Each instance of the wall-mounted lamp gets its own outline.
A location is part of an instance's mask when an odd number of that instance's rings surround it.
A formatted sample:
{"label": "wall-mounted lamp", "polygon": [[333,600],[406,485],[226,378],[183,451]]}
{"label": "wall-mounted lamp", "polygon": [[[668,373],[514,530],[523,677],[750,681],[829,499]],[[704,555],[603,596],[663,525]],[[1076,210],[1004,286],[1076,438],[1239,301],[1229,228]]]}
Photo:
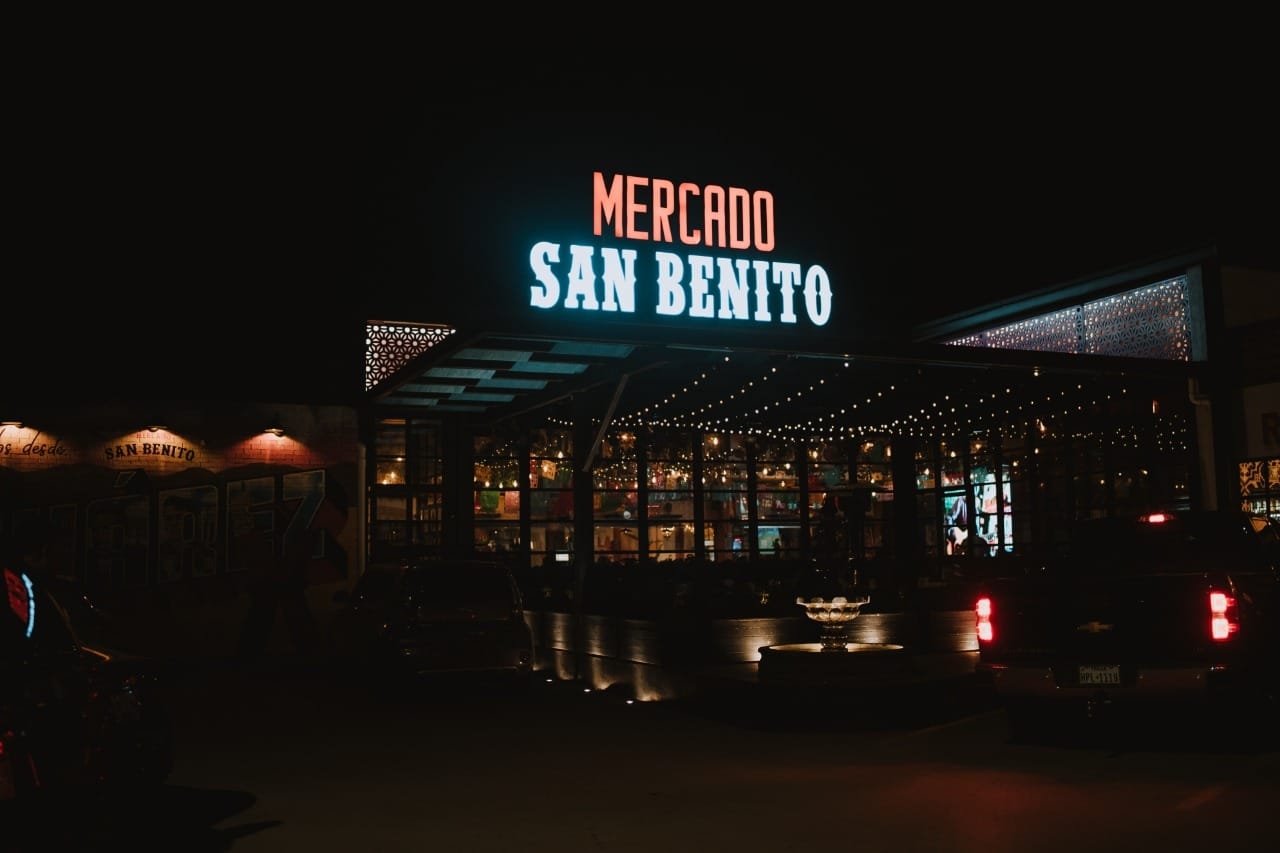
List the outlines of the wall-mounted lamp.
{"label": "wall-mounted lamp", "polygon": [[263,431],[264,433],[273,435],[278,437],[285,435],[285,429],[278,419],[276,419],[269,424]]}
{"label": "wall-mounted lamp", "polygon": [[159,431],[167,428],[162,417],[154,416],[148,423],[146,428],[150,431],[153,432]]}
{"label": "wall-mounted lamp", "polygon": [[11,426],[19,429],[23,427],[23,422],[15,420],[4,420],[0,422],[0,426]]}

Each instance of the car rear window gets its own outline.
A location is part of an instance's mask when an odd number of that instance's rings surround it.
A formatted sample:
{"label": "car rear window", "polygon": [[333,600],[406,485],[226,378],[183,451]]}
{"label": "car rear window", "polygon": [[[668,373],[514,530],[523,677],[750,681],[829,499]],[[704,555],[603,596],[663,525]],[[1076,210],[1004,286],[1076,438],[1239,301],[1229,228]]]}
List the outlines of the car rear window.
{"label": "car rear window", "polygon": [[1261,564],[1261,547],[1257,532],[1243,515],[1206,513],[1170,515],[1154,522],[1146,517],[1139,519],[1101,519],[1080,523],[1073,531],[1070,542],[1063,555],[1070,571],[1076,574],[1100,574],[1197,573],[1226,569],[1252,568]]}

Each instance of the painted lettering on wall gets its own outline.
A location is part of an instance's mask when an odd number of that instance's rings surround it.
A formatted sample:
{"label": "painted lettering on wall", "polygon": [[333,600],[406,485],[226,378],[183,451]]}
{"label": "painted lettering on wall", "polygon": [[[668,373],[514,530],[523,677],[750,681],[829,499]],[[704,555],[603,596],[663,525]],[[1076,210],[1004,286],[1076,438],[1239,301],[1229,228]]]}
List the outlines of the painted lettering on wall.
{"label": "painted lettering on wall", "polygon": [[[641,256],[638,249],[570,243],[565,251],[561,242],[539,241],[530,248],[529,263],[535,282],[530,289],[529,306],[542,310],[562,309],[623,314],[651,313],[655,318],[685,317],[764,324],[797,324],[803,319],[814,326],[824,326],[831,318],[833,291],[827,271],[817,264],[807,266],[795,261],[656,250],[645,258],[647,277],[639,293]],[[611,175],[593,172],[592,234],[618,239],[771,254],[776,248],[775,202],[771,192],[635,176]]]}
{"label": "painted lettering on wall", "polygon": [[57,457],[64,456],[67,452],[67,448],[57,439],[50,441],[41,441],[41,433],[37,431],[33,432],[30,439],[24,442],[20,440],[17,430],[12,430],[7,427],[0,427],[0,456],[15,454],[39,457],[48,456]]}
{"label": "painted lettering on wall", "polygon": [[149,442],[136,442],[104,447],[105,460],[109,462],[140,456],[171,457],[178,461],[192,462],[195,458],[195,449],[170,444]]}

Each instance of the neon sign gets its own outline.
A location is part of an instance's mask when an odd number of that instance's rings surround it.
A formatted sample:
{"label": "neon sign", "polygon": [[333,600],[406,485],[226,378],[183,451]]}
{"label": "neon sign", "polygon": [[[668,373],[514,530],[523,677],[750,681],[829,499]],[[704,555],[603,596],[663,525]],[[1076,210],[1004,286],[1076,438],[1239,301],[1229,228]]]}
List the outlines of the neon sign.
{"label": "neon sign", "polygon": [[[639,249],[577,244],[539,241],[530,248],[529,263],[535,282],[530,289],[529,305],[534,308],[634,314],[647,310],[658,318],[682,316],[763,324],[798,324],[803,319],[817,327],[830,321],[833,294],[829,277],[823,266],[775,260],[653,250],[645,286],[639,290],[642,268]],[[774,197],[767,191],[673,182],[665,179],[615,175],[608,179],[599,171],[593,173],[592,224],[594,237],[603,237],[611,224],[614,239],[770,253],[776,248]]]}
{"label": "neon sign", "polygon": [[25,623],[25,636],[29,638],[33,634],[35,618],[35,605],[33,584],[29,577],[24,573],[19,574],[5,568],[4,573],[7,598],[10,609],[21,622]]}

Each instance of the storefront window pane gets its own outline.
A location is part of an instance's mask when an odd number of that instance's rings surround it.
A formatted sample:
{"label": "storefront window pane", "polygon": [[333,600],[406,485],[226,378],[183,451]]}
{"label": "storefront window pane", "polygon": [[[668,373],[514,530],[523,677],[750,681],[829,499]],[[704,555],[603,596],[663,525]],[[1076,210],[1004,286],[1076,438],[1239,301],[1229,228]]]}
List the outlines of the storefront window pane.
{"label": "storefront window pane", "polygon": [[406,472],[405,459],[401,458],[378,458],[376,465],[376,482],[380,485],[403,485],[406,481]]}
{"label": "storefront window pane", "polygon": [[704,514],[707,521],[736,520],[745,523],[750,515],[747,504],[747,491],[745,486],[735,490],[709,490],[704,493]]}
{"label": "storefront window pane", "polygon": [[440,427],[434,423],[411,422],[409,429],[409,456],[412,463],[411,480],[414,485],[440,487],[443,482],[443,452],[441,444]]}
{"label": "storefront window pane", "polygon": [[693,457],[693,441],[695,434],[687,430],[673,429],[658,429],[651,432],[648,436],[647,456],[651,460],[667,460],[683,464],[686,469],[691,464]]}
{"label": "storefront window pane", "polygon": [[670,520],[670,521],[651,523],[649,527],[649,557],[657,561],[665,561],[677,559],[685,559],[692,556],[696,547],[695,527],[691,522]]}
{"label": "storefront window pane", "polygon": [[989,547],[985,553],[989,554],[1003,542],[1007,547],[1012,541],[1012,531],[1009,524],[1012,507],[1012,492],[1010,486],[998,472],[983,465],[971,468],[971,476],[973,483],[973,495],[972,506],[975,524],[967,552],[976,555],[982,553],[981,542],[985,542]]}
{"label": "storefront window pane", "polygon": [[[932,448],[925,442],[917,451],[915,455],[916,485],[916,491],[937,489],[938,466]],[[860,467],[858,478],[862,479],[862,472]]]}
{"label": "storefront window pane", "polygon": [[639,560],[639,540],[635,524],[613,523],[600,523],[593,526],[594,543],[593,543],[595,559],[614,562]]}
{"label": "storefront window pane", "polygon": [[939,459],[941,466],[941,483],[943,487],[959,486],[964,484],[965,445],[942,440],[939,444]]}
{"label": "storefront window pane", "polygon": [[503,523],[492,523],[488,525],[477,524],[474,529],[474,550],[492,553],[516,552],[519,547],[519,529],[518,525]]}
{"label": "storefront window pane", "polygon": [[573,537],[571,525],[559,523],[537,523],[530,526],[530,550],[537,564],[537,555],[543,555],[545,562],[557,562],[555,558],[557,554],[565,558],[560,562],[568,562],[567,557],[572,550]]}
{"label": "storefront window pane", "polygon": [[375,440],[375,453],[378,457],[391,456],[402,457],[406,455],[406,436],[404,419],[379,419]]}
{"label": "storefront window pane", "polygon": [[570,520],[574,517],[573,500],[573,491],[567,490],[542,490],[530,493],[530,518],[537,520],[548,520],[553,519]]}
{"label": "storefront window pane", "polygon": [[530,455],[534,457],[565,460],[570,464],[573,457],[572,431],[565,429],[541,429],[534,431],[530,437]]}
{"label": "storefront window pane", "polygon": [[722,562],[747,557],[749,553],[749,544],[747,540],[747,524],[729,521],[707,522],[704,531],[704,535],[707,560],[714,562]]}
{"label": "storefront window pane", "polygon": [[[557,455],[550,457],[531,457],[529,479],[531,491],[530,498],[530,518],[535,519],[553,519],[570,520],[574,517],[573,484],[573,466],[571,453],[561,456],[560,445],[547,445],[544,440],[539,448],[544,452],[554,451]],[[563,436],[567,433],[554,433]]]}
{"label": "storefront window pane", "polygon": [[708,433],[703,436],[703,457],[707,465],[723,462],[745,462],[747,455],[745,437],[728,433]]}

